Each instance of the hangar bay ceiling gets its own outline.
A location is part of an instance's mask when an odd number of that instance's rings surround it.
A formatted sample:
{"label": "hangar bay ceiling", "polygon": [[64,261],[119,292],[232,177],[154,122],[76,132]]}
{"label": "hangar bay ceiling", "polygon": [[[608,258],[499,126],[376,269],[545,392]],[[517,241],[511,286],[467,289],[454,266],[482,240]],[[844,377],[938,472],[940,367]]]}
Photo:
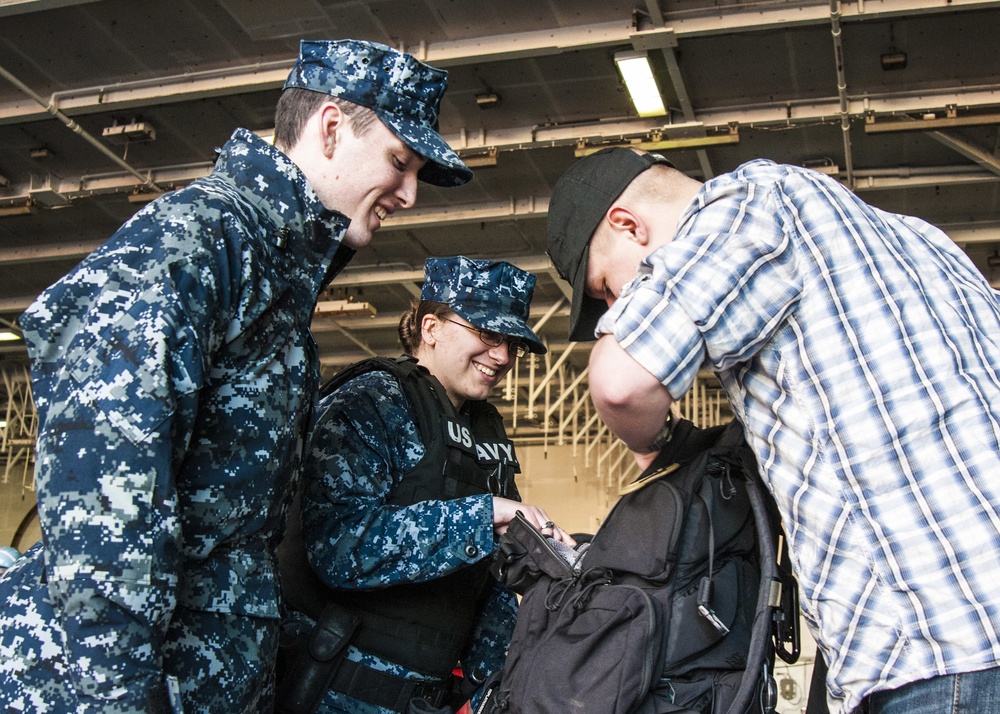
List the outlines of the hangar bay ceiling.
{"label": "hangar bay ceiling", "polygon": [[[946,230],[989,278],[1000,286],[1000,48],[1000,3],[996,0],[861,0],[855,2],[792,0],[327,0],[0,0],[0,319],[10,325],[36,295],[100,243],[150,198],[209,172],[218,148],[238,125],[265,134],[272,126],[273,107],[301,39],[359,38],[385,42],[449,71],[450,83],[442,108],[441,132],[477,171],[470,185],[448,190],[422,185],[417,208],[396,214],[325,295],[313,325],[326,373],[370,354],[397,354],[396,318],[419,291],[424,257],[455,254],[507,259],[540,275],[531,318],[551,350],[545,359],[526,358],[496,398],[520,440],[594,438],[600,430],[586,396],[588,346],[567,343],[568,293],[545,254],[545,217],[552,184],[580,153],[609,144],[635,144],[661,151],[690,176],[705,180],[757,156],[812,167],[836,177],[874,205],[925,218]],[[663,116],[638,118],[615,66],[614,54],[633,49],[648,54],[666,106]],[[30,398],[21,387],[27,355],[17,342],[0,347],[10,411],[30,416]],[[706,421],[725,417],[727,409],[707,375],[687,405]],[[30,440],[7,429],[4,445],[10,458]]]}

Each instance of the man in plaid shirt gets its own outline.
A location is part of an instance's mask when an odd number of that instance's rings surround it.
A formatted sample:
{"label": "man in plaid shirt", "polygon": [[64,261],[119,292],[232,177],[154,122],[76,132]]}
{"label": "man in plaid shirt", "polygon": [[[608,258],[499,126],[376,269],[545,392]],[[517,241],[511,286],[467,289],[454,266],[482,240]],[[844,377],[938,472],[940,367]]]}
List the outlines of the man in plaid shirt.
{"label": "man in plaid shirt", "polygon": [[888,213],[867,205],[835,180],[816,172],[757,159],[701,185],[653,154],[610,148],[579,161],[558,182],[549,208],[549,255],[573,287],[572,338],[598,338],[590,362],[590,388],[599,413],[646,465],[659,448],[666,410],[691,387],[699,368],[717,373],[781,511],[802,593],[805,616],[828,664],[827,694],[831,711],[843,714],[865,704],[871,714],[1000,711],[1000,331],[1000,305],[990,285],[946,234],[919,219]]}

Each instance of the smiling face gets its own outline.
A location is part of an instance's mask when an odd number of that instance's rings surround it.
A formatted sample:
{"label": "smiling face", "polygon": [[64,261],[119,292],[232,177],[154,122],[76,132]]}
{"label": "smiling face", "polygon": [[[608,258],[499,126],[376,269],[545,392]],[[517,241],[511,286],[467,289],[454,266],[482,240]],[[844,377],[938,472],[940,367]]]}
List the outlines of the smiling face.
{"label": "smiling face", "polygon": [[359,137],[354,131],[348,119],[338,126],[330,158],[323,170],[321,178],[312,182],[322,203],[328,208],[339,211],[352,220],[344,239],[344,244],[356,250],[367,247],[384,219],[398,209],[411,207],[417,198],[417,174],[426,162],[425,158],[416,153],[395,136],[380,120],[374,120]]}
{"label": "smiling face", "polygon": [[490,347],[481,341],[476,331],[467,329],[474,326],[455,314],[450,314],[446,320],[430,315],[424,317],[422,323],[422,342],[416,353],[418,359],[441,383],[455,407],[460,409],[466,400],[485,400],[493,389],[513,366],[514,356],[509,350],[506,342],[496,347]]}

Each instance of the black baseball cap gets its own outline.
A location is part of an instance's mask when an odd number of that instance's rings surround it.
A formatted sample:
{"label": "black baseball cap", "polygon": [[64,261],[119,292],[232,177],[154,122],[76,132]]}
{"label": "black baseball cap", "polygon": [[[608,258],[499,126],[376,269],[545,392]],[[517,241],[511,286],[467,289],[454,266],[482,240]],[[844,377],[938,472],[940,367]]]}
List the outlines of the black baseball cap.
{"label": "black baseball cap", "polygon": [[585,283],[590,241],[597,227],[611,206],[638,174],[657,164],[673,167],[672,163],[655,153],[639,153],[629,148],[617,147],[603,149],[581,159],[568,169],[555,184],[549,206],[547,228],[547,252],[561,277],[571,284],[573,293],[570,323],[569,339],[576,341],[593,340],[597,322],[607,309],[606,302],[585,295]]}

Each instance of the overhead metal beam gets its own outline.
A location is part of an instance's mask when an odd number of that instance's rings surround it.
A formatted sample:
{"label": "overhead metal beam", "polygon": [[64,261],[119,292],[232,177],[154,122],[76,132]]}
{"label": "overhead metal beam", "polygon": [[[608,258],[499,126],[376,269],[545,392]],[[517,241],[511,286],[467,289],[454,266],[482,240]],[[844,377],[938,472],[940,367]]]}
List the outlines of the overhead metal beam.
{"label": "overhead metal beam", "polygon": [[[381,230],[389,231],[450,225],[543,217],[548,213],[549,197],[512,198],[508,201],[453,205],[422,209],[411,209],[389,218]],[[857,171],[855,190],[859,192],[961,184],[972,184],[999,181],[1000,177],[995,169],[966,166],[928,168],[923,170],[905,167],[875,171]],[[102,241],[72,241],[0,249],[0,266],[82,258],[98,247]],[[349,268],[344,273],[355,276],[352,285],[421,283],[423,277],[421,270],[361,271],[356,273]],[[546,256],[530,258],[509,259],[523,269],[535,272],[554,269]],[[13,307],[5,307],[0,300],[0,312],[9,312],[26,307],[34,297],[16,298]],[[25,194],[0,200],[0,205],[25,200],[29,197]],[[64,194],[71,198],[80,198],[74,192],[66,190]]]}
{"label": "overhead metal beam", "polygon": [[[652,44],[664,41],[667,34],[679,39],[830,23],[828,6],[813,2],[766,5],[751,5],[744,11],[711,9],[697,17],[688,13],[666,14],[664,21],[670,25],[637,33],[630,17],[614,22],[542,30],[452,41],[421,43],[404,48],[431,64],[442,67],[557,54],[570,51],[631,44],[637,36]],[[222,70],[204,71],[56,92],[51,97],[52,105],[70,116],[219,96],[275,89],[283,85],[294,59],[280,61],[235,66]],[[1000,0],[869,0],[864,3],[854,3],[843,9],[841,23],[884,18],[997,7]],[[0,104],[0,124],[23,123],[47,118],[49,114],[32,103],[16,101]]]}
{"label": "overhead metal beam", "polygon": [[938,131],[932,131],[929,135],[941,143],[975,162],[987,170],[1000,176],[1000,158],[976,145],[962,138],[946,132]]}
{"label": "overhead metal beam", "polygon": [[0,17],[4,17],[66,7],[91,3],[97,0],[0,0]]}
{"label": "overhead metal beam", "polygon": [[877,190],[901,190],[924,187],[933,187],[953,185],[992,183],[1000,179],[991,171],[972,166],[966,167],[943,168],[935,171],[910,171],[906,166],[895,170],[863,171],[855,171],[855,185],[852,190],[859,193]]}
{"label": "overhead metal beam", "polygon": [[[373,268],[348,268],[337,277],[337,287],[365,287],[389,284],[416,285],[423,281],[423,269]],[[81,258],[98,246],[79,243],[66,246],[55,244],[30,248],[15,248],[0,251],[0,266],[70,257]],[[986,221],[974,223],[946,224],[937,225],[959,246],[977,243],[1000,242],[1000,221]],[[909,177],[859,176],[857,190],[885,189],[890,181],[908,187],[941,185],[940,178],[926,173]],[[506,259],[522,269],[534,273],[557,274],[547,254]],[[0,314],[22,313],[37,296],[25,295],[0,300]],[[385,327],[382,321],[388,319],[393,325],[399,321],[396,317],[387,318],[383,316],[370,318],[351,324],[352,329],[372,329]],[[572,296],[569,286],[562,280],[557,278],[556,282],[569,300]],[[966,174],[970,181],[983,179]],[[962,181],[962,174],[955,174],[955,181]],[[552,306],[535,306],[547,309]]]}
{"label": "overhead metal beam", "polygon": [[149,177],[142,174],[95,137],[88,132],[74,120],[61,111],[35,92],[26,84],[5,68],[0,65],[0,77],[8,81],[33,100],[51,116],[59,120],[68,128],[86,141],[94,148],[115,164],[122,168],[149,188],[158,191],[162,189],[153,182]]}
{"label": "overhead metal beam", "polygon": [[[651,140],[658,137],[667,141],[683,139],[712,132],[730,132],[734,126],[761,129],[782,129],[824,121],[839,123],[844,115],[838,97],[827,100],[797,103],[778,101],[762,105],[698,110],[698,122],[663,124],[661,119],[624,118],[587,124],[545,127],[520,127],[472,133],[461,132],[444,137],[460,155],[466,156],[489,149],[505,152],[584,144]],[[848,116],[860,119],[872,114],[917,113],[958,105],[968,109],[1000,105],[1000,84],[990,87],[973,87],[886,96],[868,96],[848,100]],[[118,173],[104,173],[56,179],[52,189],[71,200],[99,194],[130,193],[140,190],[142,182],[130,175]],[[150,179],[159,186],[170,188],[185,184],[210,172],[213,164],[202,163],[146,169]],[[479,205],[474,209],[483,213],[461,215],[462,208],[454,209],[446,220],[470,222],[489,219],[491,212],[506,216],[543,213],[548,209],[541,198],[528,198],[511,212],[507,207]],[[9,185],[0,199],[0,207],[25,204],[30,197],[30,184]],[[411,221],[441,220],[441,216],[431,219],[414,212]],[[397,226],[414,225],[401,220]]]}
{"label": "overhead metal beam", "polygon": [[575,145],[582,141],[592,143],[633,138],[640,140],[660,132],[669,140],[675,134],[692,137],[697,133],[713,131],[724,132],[733,126],[767,129],[771,128],[782,129],[825,121],[839,125],[844,117],[862,119],[871,114],[911,113],[938,110],[954,104],[969,108],[993,107],[1000,103],[1000,84],[988,87],[956,88],[929,92],[851,97],[836,97],[804,102],[777,101],[759,105],[743,105],[731,107],[699,108],[696,122],[664,123],[662,118],[653,119],[625,118],[588,124],[541,127],[516,127],[471,133],[461,132],[443,137],[460,154],[493,148],[501,152],[547,147]]}
{"label": "overhead metal beam", "polygon": [[387,218],[382,230],[397,230],[418,227],[430,227],[442,225],[452,225],[537,216],[544,217],[548,213],[549,197],[532,197],[520,198],[511,197],[508,201],[485,202],[474,204],[460,204],[428,209],[412,209]]}
{"label": "overhead metal beam", "polygon": [[1000,114],[971,114],[959,116],[955,112],[948,111],[949,116],[899,120],[865,121],[865,132],[870,134],[877,133],[887,133],[905,131],[928,131],[966,126],[976,126],[1000,124]]}

